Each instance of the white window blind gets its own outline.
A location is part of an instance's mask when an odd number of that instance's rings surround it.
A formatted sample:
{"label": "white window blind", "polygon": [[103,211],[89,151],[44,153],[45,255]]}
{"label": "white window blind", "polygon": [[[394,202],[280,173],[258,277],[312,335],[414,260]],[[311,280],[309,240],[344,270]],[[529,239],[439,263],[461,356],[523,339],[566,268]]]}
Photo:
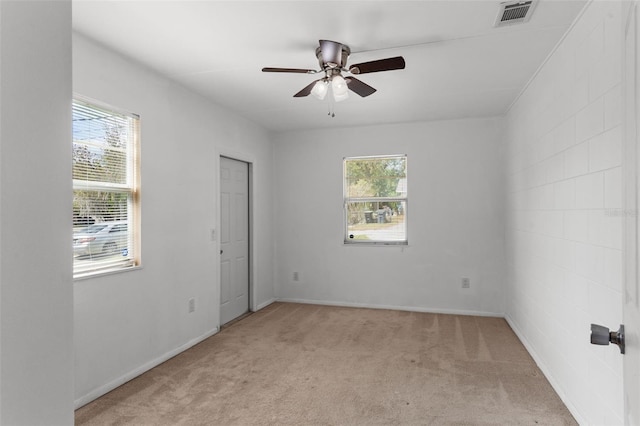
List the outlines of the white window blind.
{"label": "white window blind", "polygon": [[407,244],[407,208],[408,204],[407,191],[407,157],[403,155],[391,155],[387,156],[353,157],[344,159],[344,190],[345,244]]}
{"label": "white window blind", "polygon": [[137,186],[137,151],[139,128],[139,116],[128,114],[81,100],[75,99],[72,106],[73,134],[73,226],[74,276],[79,277],[112,270],[134,266],[137,261],[138,234],[136,226],[136,215],[138,199]]}

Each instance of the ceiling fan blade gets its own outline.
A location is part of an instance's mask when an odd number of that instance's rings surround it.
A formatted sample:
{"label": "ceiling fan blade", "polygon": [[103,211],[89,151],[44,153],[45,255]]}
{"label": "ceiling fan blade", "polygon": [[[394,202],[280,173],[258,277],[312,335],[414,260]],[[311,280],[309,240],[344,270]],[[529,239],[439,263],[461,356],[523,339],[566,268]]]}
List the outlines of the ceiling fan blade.
{"label": "ceiling fan blade", "polygon": [[405,62],[403,57],[399,56],[397,57],[389,58],[356,64],[349,67],[349,72],[353,74],[361,74],[393,70],[401,69],[405,69]]}
{"label": "ceiling fan blade", "polygon": [[348,77],[345,79],[349,89],[362,97],[368,96],[376,92],[376,89],[357,79],[353,77]]}
{"label": "ceiling fan blade", "polygon": [[314,81],[295,94],[294,97],[303,97],[308,96],[311,92],[314,86],[317,82],[322,80],[323,79],[319,79]]}
{"label": "ceiling fan blade", "polygon": [[280,68],[264,67],[263,69],[262,67],[262,72],[269,72],[290,73],[296,73],[313,74],[319,72],[315,70],[306,69],[288,68]]}

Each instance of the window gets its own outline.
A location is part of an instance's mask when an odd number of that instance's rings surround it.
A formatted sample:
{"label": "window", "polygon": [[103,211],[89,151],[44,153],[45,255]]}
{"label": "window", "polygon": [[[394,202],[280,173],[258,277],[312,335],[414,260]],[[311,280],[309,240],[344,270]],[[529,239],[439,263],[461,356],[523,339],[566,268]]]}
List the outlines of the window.
{"label": "window", "polygon": [[136,227],[139,207],[137,160],[139,132],[139,116],[120,112],[82,100],[75,99],[72,108],[73,134],[73,228],[74,278],[131,267],[138,264],[139,234]]}
{"label": "window", "polygon": [[407,244],[407,158],[404,154],[390,156],[354,157],[344,158],[344,201],[345,223],[345,244]]}

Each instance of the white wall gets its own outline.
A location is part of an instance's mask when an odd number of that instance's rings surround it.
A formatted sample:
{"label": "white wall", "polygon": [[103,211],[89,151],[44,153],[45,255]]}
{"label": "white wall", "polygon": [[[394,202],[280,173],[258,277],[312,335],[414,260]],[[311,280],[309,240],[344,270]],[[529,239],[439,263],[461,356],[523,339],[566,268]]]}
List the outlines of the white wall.
{"label": "white wall", "polygon": [[73,423],[73,301],[71,269],[71,131],[71,1],[17,2],[1,1],[0,6],[0,200],[0,314],[0,423],[4,425],[59,425]]}
{"label": "white wall", "polygon": [[[261,209],[254,222],[254,265],[255,306],[268,304],[274,297],[273,285],[272,176],[272,146],[267,133],[262,128],[223,109],[129,60],[109,51],[78,35],[73,36],[73,88],[74,92],[141,115],[141,133],[142,269],[75,282],[75,340],[76,404],[84,403],[214,332],[219,326],[219,271],[218,244],[210,240],[210,229],[218,227],[218,158],[221,153],[253,162],[255,204]],[[196,298],[196,313],[188,314],[188,299]]]}
{"label": "white wall", "polygon": [[598,323],[616,329],[621,322],[621,251],[622,245],[621,210],[621,32],[623,21],[620,2],[592,2],[508,114],[507,121],[507,219],[508,287],[507,318],[581,424],[622,424],[623,403],[622,390],[622,359],[617,348],[589,345],[589,323]]}
{"label": "white wall", "polygon": [[[504,311],[503,273],[504,269],[504,197],[501,148],[502,119],[479,119],[295,132],[275,136],[277,236],[276,269],[276,293],[279,299],[430,311],[493,314],[501,315]],[[408,247],[363,247],[343,244],[343,156],[407,154],[409,187]],[[471,289],[461,289],[461,277],[471,278]],[[300,282],[292,282],[293,270],[300,273]]]}

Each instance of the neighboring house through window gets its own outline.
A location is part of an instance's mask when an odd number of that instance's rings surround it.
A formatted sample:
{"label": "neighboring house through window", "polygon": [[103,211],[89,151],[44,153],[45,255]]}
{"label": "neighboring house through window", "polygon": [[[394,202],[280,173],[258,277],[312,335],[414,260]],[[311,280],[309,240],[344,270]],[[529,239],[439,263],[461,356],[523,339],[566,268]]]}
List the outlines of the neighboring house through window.
{"label": "neighboring house through window", "polygon": [[139,263],[139,245],[138,218],[139,204],[138,181],[138,159],[139,117],[134,114],[125,113],[82,99],[74,99],[72,110],[73,132],[73,228],[74,278],[133,267]]}
{"label": "neighboring house through window", "polygon": [[407,244],[407,155],[389,155],[387,156],[354,157],[344,158],[344,184],[345,244]]}

